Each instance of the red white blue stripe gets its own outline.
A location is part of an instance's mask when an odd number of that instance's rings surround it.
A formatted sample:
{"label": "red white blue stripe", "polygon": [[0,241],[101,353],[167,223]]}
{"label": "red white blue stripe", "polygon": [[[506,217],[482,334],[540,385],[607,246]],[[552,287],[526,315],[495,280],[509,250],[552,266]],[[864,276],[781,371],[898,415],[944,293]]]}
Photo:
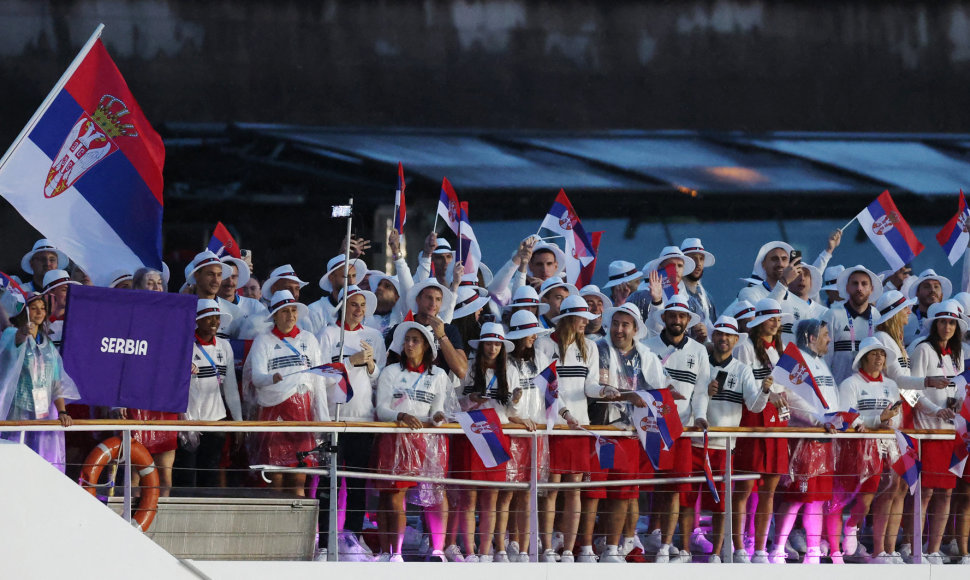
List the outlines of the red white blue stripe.
{"label": "red white blue stripe", "polygon": [[897,270],[913,260],[924,248],[923,244],[919,241],[899,211],[887,190],[857,215],[857,219],[870,239],[886,260],[892,270]]}
{"label": "red white blue stripe", "polygon": [[825,411],[829,410],[830,406],[823,395],[802,354],[794,342],[789,342],[771,373],[774,381],[783,387],[791,390],[808,402],[817,401]]}
{"label": "red white blue stripe", "polygon": [[395,198],[394,222],[393,227],[402,237],[404,233],[403,228],[406,222],[405,183],[403,168],[403,164],[399,161],[398,168],[398,172],[397,185]]}
{"label": "red white blue stripe", "polygon": [[921,465],[915,443],[912,438],[898,430],[895,430],[896,438],[900,453],[900,456],[892,467],[908,485],[912,495],[918,485],[921,469]]}
{"label": "red white blue stripe", "polygon": [[211,251],[220,257],[227,255],[237,258],[241,258],[241,252],[238,244],[222,222],[219,221],[208,244],[207,249]]}
{"label": "red white blue stripe", "polygon": [[532,379],[533,383],[543,394],[546,418],[547,431],[551,431],[556,422],[557,415],[561,406],[558,389],[558,377],[556,369],[556,362],[552,360],[551,364],[544,369]]}
{"label": "red white blue stripe", "polygon": [[858,410],[850,407],[847,411],[827,413],[822,416],[822,425],[832,425],[836,430],[845,432],[859,416]]}
{"label": "red white blue stripe", "polygon": [[344,404],[348,402],[352,399],[354,394],[345,365],[341,363],[329,363],[310,368],[302,372],[308,372],[335,380],[336,384],[338,388],[337,393],[341,395],[337,397],[334,402],[340,404]]}
{"label": "red white blue stripe", "polygon": [[463,263],[464,271],[463,280],[469,280],[477,282],[477,275],[482,256],[480,247],[468,217],[468,206],[467,202],[460,202],[460,218],[458,242],[459,244],[459,253],[458,257]]}
{"label": "red white blue stripe", "polygon": [[586,233],[579,218],[562,188],[552,206],[544,218],[540,226],[539,235],[544,238],[562,238],[562,248],[566,257],[565,269],[567,282],[574,284],[578,281],[582,269],[592,263],[596,256],[596,251],[593,245],[591,236]]}
{"label": "red white blue stripe", "polygon": [[676,280],[676,264],[670,263],[658,271],[658,274],[660,278],[665,301],[668,300],[677,294],[678,286],[675,282]]}
{"label": "red white blue stripe", "polygon": [[967,230],[967,221],[970,216],[970,209],[967,205],[962,189],[959,194],[958,211],[935,237],[946,254],[951,265],[955,264],[964,254],[970,242],[970,234]]}
{"label": "red white blue stripe", "polygon": [[460,205],[459,200],[447,177],[443,178],[437,211],[437,216],[441,217],[456,236],[459,234],[460,211]]}
{"label": "red white blue stripe", "polygon": [[506,463],[510,458],[503,441],[501,424],[495,409],[483,409],[458,413],[457,418],[458,422],[485,466],[490,468]]}
{"label": "red white blue stripe", "polygon": [[683,428],[675,402],[668,388],[658,390],[636,391],[647,404],[642,408],[634,408],[633,421],[642,445],[655,470],[659,468],[661,449],[671,449],[675,441],[683,433]]}

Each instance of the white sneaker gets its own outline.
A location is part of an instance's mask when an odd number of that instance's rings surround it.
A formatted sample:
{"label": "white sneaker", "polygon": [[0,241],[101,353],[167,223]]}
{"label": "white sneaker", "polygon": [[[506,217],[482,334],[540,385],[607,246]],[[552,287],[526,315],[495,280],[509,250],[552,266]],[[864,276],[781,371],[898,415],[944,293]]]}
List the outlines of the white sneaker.
{"label": "white sneaker", "polygon": [[562,532],[557,532],[553,533],[552,540],[552,545],[550,546],[553,550],[558,551],[564,548],[564,536]]}
{"label": "white sneaker", "polygon": [[[738,549],[733,551],[732,558],[733,563],[743,564],[752,563],[753,561],[750,557],[748,553],[745,549]],[[763,563],[767,563],[767,553],[763,551],[760,552],[764,558]],[[759,552],[755,552],[756,558]]]}
{"label": "white sneaker", "polygon": [[648,534],[646,536],[642,543],[643,544],[645,553],[657,553],[660,549],[662,545],[662,537],[660,529],[654,530]]}
{"label": "white sneaker", "polygon": [[868,561],[871,564],[892,564],[894,563],[892,555],[886,552],[882,552],[877,555],[871,556]]}
{"label": "white sneaker", "polygon": [[380,553],[375,561],[380,562],[389,562],[391,557],[391,555],[387,553]]}
{"label": "white sneaker", "polygon": [[901,555],[899,556],[905,560],[903,561],[909,561],[912,557],[912,547],[910,543],[905,543],[900,546],[898,553]]}
{"label": "white sneaker", "polygon": [[494,560],[493,555],[489,554],[485,554],[487,555],[480,555],[479,558],[479,562],[482,563],[492,563]]}
{"label": "white sneaker", "polygon": [[480,557],[476,554],[471,554],[464,556],[463,562],[466,563],[477,563],[480,561]]}
{"label": "white sneaker", "polygon": [[962,556],[959,562],[960,565],[970,565],[970,555],[966,555]]}
{"label": "white sneaker", "polygon": [[956,539],[952,539],[950,542],[945,545],[941,546],[941,552],[944,554],[953,558],[960,558],[961,556],[959,547]]}
{"label": "white sneaker", "polygon": [[433,550],[426,558],[428,562],[440,563],[449,562],[446,556],[442,550]]}
{"label": "white sneaker", "polygon": [[571,563],[575,562],[575,558],[571,550],[564,550],[561,555],[560,560],[561,563]]}
{"label": "white sneaker", "polygon": [[397,553],[399,554],[394,554],[390,556],[389,561],[392,562],[402,562],[403,564],[404,560],[402,554]]}
{"label": "white sneaker", "polygon": [[579,563],[597,563],[597,557],[591,547],[582,547],[580,553],[575,557],[575,561]]}
{"label": "white sneaker", "polygon": [[512,541],[507,543],[507,552],[510,558],[514,557],[519,555],[520,551],[520,547],[518,541]]}
{"label": "white sneaker", "polygon": [[626,563],[625,555],[621,555],[618,549],[611,548],[607,548],[606,552],[600,556],[599,563]]}
{"label": "white sneaker", "polygon": [[844,560],[842,552],[837,551],[830,554],[830,558],[833,564],[844,564]]}
{"label": "white sneaker", "polygon": [[712,552],[713,548],[712,543],[708,540],[700,528],[695,528],[691,536],[690,543],[690,547],[692,551],[707,554]]}
{"label": "white sneaker", "polygon": [[672,546],[669,544],[662,544],[656,553],[655,562],[658,563],[668,563],[671,561],[670,554]]}
{"label": "white sneaker", "polygon": [[889,555],[893,558],[892,559],[891,564],[897,564],[901,565],[906,563],[902,556],[900,552],[895,551]]}
{"label": "white sneaker", "polygon": [[635,535],[631,538],[626,538],[618,548],[620,555],[626,556],[635,549],[638,548],[645,553],[646,551],[638,535]]}
{"label": "white sneaker", "polygon": [[373,560],[370,550],[361,545],[354,533],[347,531],[342,531],[338,536],[338,561],[368,562]]}
{"label": "white sneaker", "polygon": [[326,548],[322,548],[317,551],[314,560],[319,562],[323,562],[328,560],[328,551]]}
{"label": "white sneaker", "polygon": [[708,560],[708,563],[715,563],[719,564],[722,563],[720,556],[716,554],[711,554]]}
{"label": "white sneaker", "polygon": [[[783,551],[778,551],[776,550],[768,555],[768,562],[772,564],[787,564],[787,553]],[[756,554],[757,557],[757,551]]]}
{"label": "white sneaker", "polygon": [[849,526],[846,524],[844,528],[844,536],[842,542],[842,546],[844,554],[849,555],[855,555],[859,546],[858,541],[857,534],[859,530],[859,526]]}
{"label": "white sneaker", "polygon": [[940,551],[928,554],[924,554],[922,558],[922,563],[926,564],[935,565],[944,565],[944,556]]}
{"label": "white sneaker", "polygon": [[508,563],[511,561],[509,555],[507,551],[499,551],[494,554],[494,562],[499,563]]}
{"label": "white sneaker", "polygon": [[821,556],[827,556],[830,554],[831,548],[827,539],[821,539],[820,542],[819,548]]}
{"label": "white sneaker", "polygon": [[791,531],[788,541],[795,550],[801,554],[806,553],[808,549],[807,544],[805,530],[801,528],[798,528]]}
{"label": "white sneaker", "polygon": [[692,554],[687,551],[680,551],[676,559],[672,558],[671,561],[673,563],[692,563]]}
{"label": "white sneaker", "polygon": [[[521,563],[523,562],[527,563],[531,561],[530,556],[527,552],[520,552],[516,559],[514,559],[511,561]],[[539,560],[540,562],[544,561],[541,554]]]}
{"label": "white sneaker", "polygon": [[557,562],[555,550],[551,549],[546,549],[540,557],[540,561],[549,563],[553,563]]}
{"label": "white sneaker", "polygon": [[449,545],[444,551],[444,554],[449,561],[454,562],[463,562],[464,558],[460,549],[456,544]]}

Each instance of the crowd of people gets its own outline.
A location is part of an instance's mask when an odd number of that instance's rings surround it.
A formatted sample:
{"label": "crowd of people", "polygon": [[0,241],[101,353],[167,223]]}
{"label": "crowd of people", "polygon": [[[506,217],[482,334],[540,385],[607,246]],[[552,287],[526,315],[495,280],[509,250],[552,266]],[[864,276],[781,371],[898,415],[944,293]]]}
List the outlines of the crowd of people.
{"label": "crowd of people", "polygon": [[[641,269],[630,261],[612,261],[604,285],[576,287],[564,277],[565,256],[561,247],[530,235],[494,274],[483,265],[470,277],[446,239],[429,233],[413,273],[394,230],[388,240],[394,273],[367,269],[368,241],[351,237],[317,282],[325,297],[307,305],[299,300],[306,283],[288,263],[275,267],[260,284],[250,260],[202,251],[186,268],[182,292],[198,296],[188,409],[180,416],[147,409],[111,409],[117,417],[139,419],[390,422],[413,429],[453,422],[460,411],[493,409],[503,423],[532,433],[547,423],[545,390],[536,387],[535,378],[555,361],[559,401],[556,423],[574,430],[598,424],[628,431],[539,437],[535,458],[530,437],[502,436],[510,461],[488,468],[465,436],[419,433],[341,434],[337,458],[344,469],[408,478],[346,481],[338,524],[349,552],[383,561],[402,561],[408,504],[422,508],[429,558],[442,561],[499,562],[527,560],[531,530],[528,492],[496,486],[449,486],[417,479],[449,477],[487,482],[527,482],[536,463],[542,482],[563,483],[681,478],[703,475],[706,460],[718,476],[731,453],[734,473],[760,476],[735,483],[732,497],[695,483],[548,488],[540,497],[538,516],[541,562],[719,562],[724,541],[732,542],[734,563],[843,562],[902,564],[913,554],[913,518],[901,516],[918,508],[924,516],[925,562],[970,564],[970,476],[950,472],[952,441],[921,441],[922,505],[913,506],[908,486],[891,467],[901,453],[895,440],[831,438],[838,427],[820,412],[818,401],[773,382],[772,372],[789,343],[797,346],[831,412],[854,412],[844,429],[860,432],[898,428],[951,430],[966,393],[953,379],[963,373],[970,295],[930,269],[915,276],[909,268],[878,273],[866,267],[830,265],[842,236],[835,230],[811,265],[785,241],[771,241],[760,247],[733,303],[716,307],[701,280],[716,258],[697,237],[664,248]],[[70,403],[80,396],[57,356],[70,286],[91,281],[49,240],[39,240],[22,260],[24,295],[7,292],[0,299],[10,326],[0,337],[0,419],[58,419],[65,427],[98,411]],[[244,464],[290,466],[311,462],[320,439],[311,433],[253,433],[247,440],[222,433],[145,432],[135,434],[156,459],[162,488],[227,485],[224,468],[240,453]],[[668,390],[683,427],[823,427],[816,438],[739,437],[731,450],[723,437],[678,438],[653,459],[630,432],[635,408],[646,405],[642,391]],[[68,430],[66,445],[63,433],[32,432],[27,443],[60,466],[80,463],[96,441]],[[115,275],[111,288],[167,292],[170,273],[145,268]],[[345,402],[338,379],[302,371],[330,362],[344,362],[353,396]],[[272,487],[305,493],[307,476],[286,471],[271,474]],[[376,513],[377,545],[364,546],[365,513]],[[613,465],[603,468],[597,448],[613,445]],[[733,537],[725,538],[725,502],[731,502]],[[230,341],[251,341],[243,362]],[[706,535],[697,528],[703,511],[712,514]]]}

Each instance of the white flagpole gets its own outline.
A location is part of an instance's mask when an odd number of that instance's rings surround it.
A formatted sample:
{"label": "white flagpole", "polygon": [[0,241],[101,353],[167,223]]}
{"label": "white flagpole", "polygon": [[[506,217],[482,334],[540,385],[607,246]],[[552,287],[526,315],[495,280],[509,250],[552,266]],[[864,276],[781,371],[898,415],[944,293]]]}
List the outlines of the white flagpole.
{"label": "white flagpole", "polygon": [[846,224],[841,228],[840,229],[841,232],[845,232],[843,231],[852,224],[857,219],[857,215],[856,217],[854,217]]}
{"label": "white flagpole", "polygon": [[105,25],[101,22],[67,69],[63,74],[15,140],[0,159],[0,170],[2,170],[7,161],[19,145],[35,126],[39,120],[47,110],[54,99],[63,88],[74,73],[95,43],[100,37]]}

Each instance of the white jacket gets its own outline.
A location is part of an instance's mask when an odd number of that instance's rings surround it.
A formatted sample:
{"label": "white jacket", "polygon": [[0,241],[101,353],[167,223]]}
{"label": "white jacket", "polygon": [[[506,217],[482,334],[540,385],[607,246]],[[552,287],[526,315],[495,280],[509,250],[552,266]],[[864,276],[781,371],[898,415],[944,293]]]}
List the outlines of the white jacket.
{"label": "white jacket", "polygon": [[590,339],[583,337],[588,357],[584,360],[580,358],[578,347],[574,344],[569,345],[564,354],[560,354],[558,344],[549,336],[542,336],[535,341],[535,349],[542,352],[548,359],[557,361],[557,368],[560,403],[561,401],[560,414],[557,418],[557,424],[566,424],[561,414],[567,409],[580,424],[589,425],[589,420],[586,397],[598,395],[600,388],[598,378],[599,360],[597,347]]}
{"label": "white jacket", "polygon": [[215,338],[215,345],[201,345],[196,342],[193,346],[192,362],[197,368],[197,373],[191,376],[188,405],[185,414],[185,420],[219,421],[229,414],[234,421],[243,419],[239,393],[235,373],[233,352],[228,342],[220,338]]}
{"label": "white jacket", "polygon": [[410,414],[425,422],[430,422],[434,414],[440,411],[444,413],[449,383],[445,370],[433,365],[430,372],[419,373],[405,369],[400,363],[391,363],[383,369],[378,380],[377,395],[377,417],[379,421],[395,422],[399,413]]}
{"label": "white jacket", "polygon": [[[354,394],[350,401],[340,405],[339,419],[351,421],[373,421],[375,417],[375,392],[374,387],[386,361],[386,351],[383,338],[379,330],[362,325],[359,329],[345,332],[344,362]],[[340,351],[340,326],[331,325],[325,328],[318,338],[324,363],[338,362]],[[353,366],[348,359],[362,350],[361,343],[368,343],[373,349],[375,365],[374,371],[369,373],[366,366]],[[326,379],[329,410],[331,417],[338,418],[336,401],[337,380]]]}
{"label": "white jacket", "polygon": [[[314,336],[302,329],[295,338],[286,338],[286,343],[271,332],[259,335],[253,342],[244,370],[244,376],[248,376],[255,389],[255,399],[260,407],[269,407],[277,405],[294,395],[309,392],[312,398],[314,419],[320,421],[330,421],[330,416],[327,404],[326,388],[322,377],[313,373],[296,373],[298,371],[321,365],[323,361],[318,342]],[[273,377],[278,372],[283,378],[281,382],[273,383]]]}

